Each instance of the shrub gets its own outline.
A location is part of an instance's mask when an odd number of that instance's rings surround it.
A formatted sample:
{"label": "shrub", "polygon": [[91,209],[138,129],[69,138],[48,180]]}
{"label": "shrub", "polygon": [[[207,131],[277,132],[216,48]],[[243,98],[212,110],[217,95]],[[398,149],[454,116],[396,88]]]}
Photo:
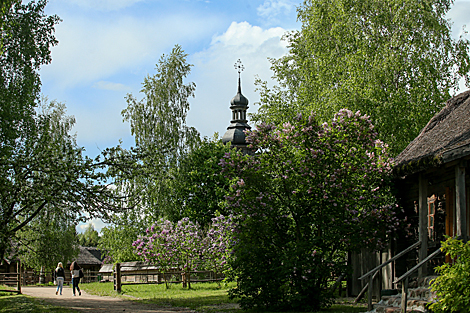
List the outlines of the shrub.
{"label": "shrub", "polygon": [[453,264],[447,263],[441,266],[436,267],[436,271],[440,274],[431,284],[432,291],[436,292],[437,298],[437,302],[433,303],[430,308],[434,313],[445,312],[467,312],[470,307],[470,244],[454,238],[448,238],[442,245],[441,250],[445,252],[451,258],[456,260]]}

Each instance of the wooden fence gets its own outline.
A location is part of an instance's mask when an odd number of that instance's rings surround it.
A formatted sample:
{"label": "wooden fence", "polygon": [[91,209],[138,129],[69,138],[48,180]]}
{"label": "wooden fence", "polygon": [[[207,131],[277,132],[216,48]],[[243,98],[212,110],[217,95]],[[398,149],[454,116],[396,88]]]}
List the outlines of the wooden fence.
{"label": "wooden fence", "polygon": [[121,292],[123,285],[159,284],[168,283],[181,283],[185,288],[188,283],[205,282],[211,282],[222,281],[224,278],[222,274],[217,275],[212,271],[190,271],[189,277],[186,277],[185,272],[177,269],[173,271],[163,273],[156,270],[149,270],[139,271],[137,266],[136,271],[127,273],[121,271],[121,264],[117,263],[113,272],[114,290]]}
{"label": "wooden fence", "polygon": [[20,271],[21,265],[19,261],[17,264],[17,273],[0,273],[0,285],[11,286],[15,286],[17,290],[1,290],[0,288],[0,291],[11,292],[16,292],[21,295],[21,269]]}

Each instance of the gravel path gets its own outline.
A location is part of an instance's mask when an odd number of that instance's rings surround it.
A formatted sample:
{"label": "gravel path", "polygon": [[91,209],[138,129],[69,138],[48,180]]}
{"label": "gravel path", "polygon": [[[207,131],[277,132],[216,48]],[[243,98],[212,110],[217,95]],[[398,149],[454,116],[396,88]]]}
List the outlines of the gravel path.
{"label": "gravel path", "polygon": [[164,308],[149,304],[144,304],[133,301],[112,297],[91,295],[83,291],[81,296],[72,296],[72,289],[68,287],[64,287],[62,295],[56,295],[55,293],[56,287],[22,287],[22,293],[33,297],[42,299],[51,304],[62,307],[73,309],[79,312],[85,312],[89,313],[93,312],[104,313],[118,312],[145,313],[185,313],[196,312],[192,310],[181,308]]}

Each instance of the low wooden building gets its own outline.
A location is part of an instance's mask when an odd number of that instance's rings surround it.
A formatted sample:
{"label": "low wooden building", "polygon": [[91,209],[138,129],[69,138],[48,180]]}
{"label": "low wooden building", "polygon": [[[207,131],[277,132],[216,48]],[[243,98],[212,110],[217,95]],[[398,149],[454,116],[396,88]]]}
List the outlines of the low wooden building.
{"label": "low wooden building", "polygon": [[[373,295],[377,297],[382,289],[392,289],[397,287],[395,280],[407,272],[434,252],[439,249],[446,235],[460,237],[466,240],[469,236],[470,222],[470,171],[470,91],[466,91],[448,100],[442,110],[433,117],[414,140],[395,159],[394,171],[396,188],[399,204],[404,211],[402,217],[406,218],[406,222],[409,226],[409,231],[399,233],[397,240],[391,243],[389,249],[380,253],[372,253],[368,251],[353,252],[350,257],[350,263],[353,267],[353,273],[350,278],[350,292],[353,296],[358,294],[368,280],[358,281],[358,278],[374,268],[387,261],[414,244],[419,244],[418,248],[413,249],[380,270],[374,282]],[[421,277],[435,274],[434,268],[446,261],[444,254],[438,254],[413,273],[411,277]]]}
{"label": "low wooden building", "polygon": [[[470,178],[468,169],[470,157],[470,91],[466,91],[448,100],[445,107],[429,121],[416,139],[412,141],[404,151],[397,156],[394,171],[397,177],[396,184],[401,204],[412,227],[412,232],[414,236],[401,238],[401,245],[406,246],[417,240],[421,241],[417,259],[421,262],[432,252],[440,248],[440,243],[448,236],[456,236],[466,240],[469,234],[469,212]],[[444,255],[423,266],[419,272],[420,277],[433,273],[434,267],[444,261]],[[403,272],[408,266],[402,262],[397,272]]]}

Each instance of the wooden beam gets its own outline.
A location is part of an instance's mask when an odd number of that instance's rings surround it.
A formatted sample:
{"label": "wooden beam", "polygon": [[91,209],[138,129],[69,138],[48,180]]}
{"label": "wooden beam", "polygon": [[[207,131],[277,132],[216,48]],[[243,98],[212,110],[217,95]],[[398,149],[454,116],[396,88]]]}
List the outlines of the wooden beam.
{"label": "wooden beam", "polygon": [[[418,202],[419,206],[419,240],[421,244],[419,251],[419,263],[427,257],[428,243],[428,211],[427,188],[428,182],[424,175],[420,173],[419,178],[419,198]],[[418,276],[423,277],[427,275],[427,266],[425,263],[418,271]]]}
{"label": "wooden beam", "polygon": [[465,163],[461,163],[455,167],[455,191],[456,198],[455,202],[456,214],[456,236],[462,238],[465,242],[467,239],[467,229],[466,198],[465,175]]}

